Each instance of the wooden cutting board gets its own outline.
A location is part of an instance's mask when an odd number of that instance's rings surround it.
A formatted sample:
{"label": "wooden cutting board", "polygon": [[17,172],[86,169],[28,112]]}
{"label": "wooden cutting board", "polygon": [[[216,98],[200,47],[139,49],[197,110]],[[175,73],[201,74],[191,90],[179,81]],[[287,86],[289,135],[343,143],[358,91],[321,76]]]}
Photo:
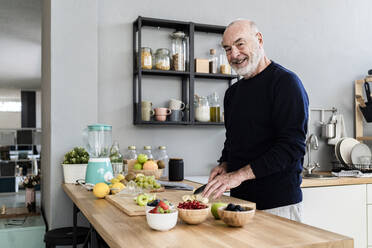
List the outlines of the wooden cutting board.
{"label": "wooden cutting board", "polygon": [[[145,210],[145,206],[141,206],[137,205],[135,201],[133,196],[131,197],[124,196],[119,194],[120,195],[109,195],[105,197],[106,200],[128,215],[131,216],[146,215]],[[172,203],[177,206],[179,202],[182,202],[182,195],[189,195],[193,193],[190,191],[172,190],[168,190],[164,191],[166,192],[156,193],[156,198],[161,199],[161,200],[166,199]],[[223,196],[218,199],[211,202],[222,202],[238,204],[245,204],[255,209],[255,203],[251,203],[247,204],[247,202],[239,199],[226,196]]]}

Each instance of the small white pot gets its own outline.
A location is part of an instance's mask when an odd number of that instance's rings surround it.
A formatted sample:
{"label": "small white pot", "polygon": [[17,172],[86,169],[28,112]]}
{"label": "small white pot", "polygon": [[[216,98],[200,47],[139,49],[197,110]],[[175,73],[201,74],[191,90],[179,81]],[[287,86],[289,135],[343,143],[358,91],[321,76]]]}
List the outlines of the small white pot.
{"label": "small white pot", "polygon": [[87,164],[62,164],[64,177],[64,182],[67,183],[76,183],[76,180],[81,179],[85,180],[85,176],[86,172]]}

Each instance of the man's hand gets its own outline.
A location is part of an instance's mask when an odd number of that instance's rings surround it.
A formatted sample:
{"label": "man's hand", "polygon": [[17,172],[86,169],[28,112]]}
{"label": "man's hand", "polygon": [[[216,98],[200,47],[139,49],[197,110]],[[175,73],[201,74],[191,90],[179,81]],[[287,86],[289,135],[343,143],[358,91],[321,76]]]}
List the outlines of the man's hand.
{"label": "man's hand", "polygon": [[220,197],[225,191],[236,187],[240,185],[243,181],[256,178],[249,164],[239,170],[234,172],[226,173],[226,167],[224,167],[223,173],[217,173],[223,169],[217,167],[212,170],[209,180],[208,184],[204,190],[202,196],[208,198],[212,193],[214,194],[213,199]]}
{"label": "man's hand", "polygon": [[210,174],[208,181],[208,183],[213,180],[216,176],[220,175],[225,174],[227,173],[226,169],[227,165],[226,162],[222,162],[221,164],[213,168]]}

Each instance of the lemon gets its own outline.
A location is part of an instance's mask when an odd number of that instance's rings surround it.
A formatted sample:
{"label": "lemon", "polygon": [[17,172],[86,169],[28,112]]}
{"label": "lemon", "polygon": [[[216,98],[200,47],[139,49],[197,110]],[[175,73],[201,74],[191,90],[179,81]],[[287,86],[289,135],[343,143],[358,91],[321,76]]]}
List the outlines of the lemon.
{"label": "lemon", "polygon": [[125,178],[124,175],[120,174],[119,173],[116,177],[119,181],[123,180]]}
{"label": "lemon", "polygon": [[113,184],[120,182],[120,180],[116,178],[113,178],[113,180],[112,178],[110,182]]}
{"label": "lemon", "polygon": [[110,190],[109,186],[105,183],[98,183],[94,186],[93,190],[93,194],[98,198],[103,198],[107,195],[109,194]]}
{"label": "lemon", "polygon": [[124,184],[123,184],[119,182],[118,182],[114,184],[113,184],[111,188],[111,193],[115,194],[119,192],[123,189],[125,188]]}

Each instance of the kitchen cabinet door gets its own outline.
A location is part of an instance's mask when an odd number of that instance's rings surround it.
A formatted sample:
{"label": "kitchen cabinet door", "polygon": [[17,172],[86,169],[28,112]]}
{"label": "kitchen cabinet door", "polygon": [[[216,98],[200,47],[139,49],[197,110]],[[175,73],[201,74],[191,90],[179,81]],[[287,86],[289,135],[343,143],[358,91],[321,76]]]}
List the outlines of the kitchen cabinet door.
{"label": "kitchen cabinet door", "polygon": [[303,188],[303,221],[304,223],[337,233],[351,237],[354,239],[354,247],[367,247],[367,208],[366,184],[361,185],[357,185],[337,186],[325,187]]}

